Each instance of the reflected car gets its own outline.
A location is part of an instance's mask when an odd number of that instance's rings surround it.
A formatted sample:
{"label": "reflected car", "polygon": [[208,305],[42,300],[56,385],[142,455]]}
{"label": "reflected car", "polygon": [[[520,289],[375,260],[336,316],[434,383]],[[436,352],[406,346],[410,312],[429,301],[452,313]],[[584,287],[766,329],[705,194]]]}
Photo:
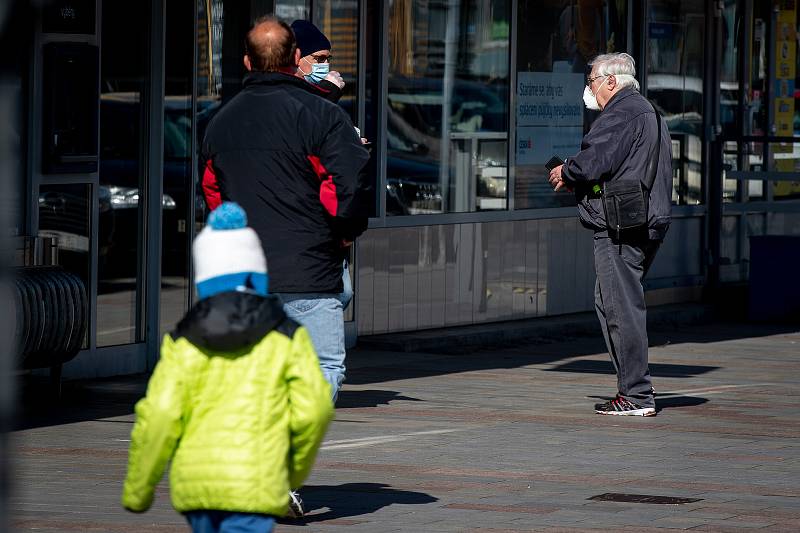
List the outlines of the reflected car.
{"label": "reflected car", "polygon": [[[100,192],[107,196],[113,215],[113,233],[106,254],[101,257],[100,265],[103,269],[102,275],[132,277],[136,275],[139,236],[141,192],[139,188],[142,158],[138,157],[142,140],[140,134],[140,106],[138,93],[106,93],[101,96],[100,128],[101,148],[99,171]],[[188,209],[186,202],[191,176],[191,97],[169,97],[165,100],[163,191],[161,204],[162,212],[162,258],[165,271],[185,272],[188,258],[188,236],[186,232]]]}
{"label": "reflected car", "polygon": [[702,180],[701,176],[702,146],[702,136],[703,82],[701,78],[672,74],[651,73],[647,78],[647,86],[648,98],[665,120],[669,128],[673,144],[673,203],[694,205],[702,202]]}
{"label": "reflected car", "polygon": [[[451,191],[443,191],[440,178],[442,111],[444,105],[443,82],[441,78],[411,78],[392,76],[389,81],[387,116],[387,215],[400,215],[430,213],[441,213],[445,209],[444,198]],[[482,205],[486,208],[504,208],[506,193],[505,162],[496,156],[472,153],[472,140],[497,141],[492,134],[506,133],[508,125],[507,85],[493,86],[477,82],[455,79],[449,113],[450,135],[448,177],[450,181],[460,181],[456,175],[467,163],[477,179],[476,192],[478,206],[468,206],[463,210],[471,210]],[[456,160],[463,162],[459,167]],[[467,183],[474,181],[470,176]]]}

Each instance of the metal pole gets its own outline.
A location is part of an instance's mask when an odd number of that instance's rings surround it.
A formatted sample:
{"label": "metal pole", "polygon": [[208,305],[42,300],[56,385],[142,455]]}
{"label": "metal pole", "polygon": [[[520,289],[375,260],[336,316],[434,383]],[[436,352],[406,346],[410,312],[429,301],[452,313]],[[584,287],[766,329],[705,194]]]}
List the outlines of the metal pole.
{"label": "metal pole", "polygon": [[387,109],[389,70],[389,41],[390,11],[388,2],[379,2],[376,10],[377,16],[378,37],[372,42],[377,43],[377,61],[376,70],[379,74],[373,95],[373,100],[370,104],[377,119],[375,135],[375,140],[377,177],[376,181],[377,211],[376,216],[381,219],[381,225],[385,225],[386,215],[387,168],[388,146],[388,113]]}
{"label": "metal pole", "polygon": [[707,238],[709,254],[708,261],[708,286],[711,291],[710,297],[714,297],[715,290],[720,286],[720,275],[721,239],[723,206],[723,153],[724,143],[718,134],[715,118],[719,113],[714,111],[714,106],[719,106],[720,91],[718,66],[719,62],[720,42],[719,42],[721,15],[715,2],[709,2],[707,6],[706,19],[708,23],[705,42],[705,75],[706,81],[704,105],[704,132],[705,138],[704,153],[708,210]]}
{"label": "metal pole", "polygon": [[509,117],[508,126],[506,171],[507,209],[512,212],[516,207],[515,202],[516,178],[516,149],[517,140],[516,136],[517,90],[518,17],[518,0],[512,0],[510,16],[511,25],[510,29],[509,77],[508,107]]}
{"label": "metal pole", "polygon": [[[10,451],[7,433],[11,428],[16,394],[13,372],[17,352],[12,345],[15,318],[10,305],[1,305],[0,310],[0,531],[8,531],[8,503],[10,479],[9,472],[10,462],[9,457]],[[6,199],[15,197],[12,190],[17,172],[14,166],[20,159],[20,155],[13,145],[13,134],[7,120],[2,120],[0,127],[0,198]],[[10,263],[7,253],[9,240],[7,233],[3,231],[0,236],[0,301],[13,302],[10,289],[11,278],[7,268]],[[19,103],[18,98],[8,86],[4,84],[5,73],[0,73],[0,117],[7,118],[12,115],[14,109]],[[0,228],[10,228],[12,224],[10,218],[11,209],[0,209]]]}
{"label": "metal pole", "polygon": [[[11,291],[10,254],[10,235],[7,229],[18,223],[11,215],[14,211],[8,203],[17,198],[15,189],[22,171],[21,132],[14,132],[15,115],[23,108],[23,91],[16,91],[15,86],[25,88],[24,72],[17,72],[14,67],[8,70],[0,67],[0,228],[5,228],[0,233],[0,302],[13,302]],[[8,437],[16,410],[16,385],[13,373],[16,366],[16,350],[14,345],[15,313],[12,305],[1,305],[0,310],[0,531],[9,531],[9,500],[11,489],[11,448]],[[10,2],[0,3],[0,32],[7,31],[9,24],[25,24],[18,17],[12,20],[12,12],[18,11],[25,12],[28,2]],[[24,53],[27,49],[26,42],[13,44],[21,48],[14,53]],[[24,123],[28,118],[23,116],[20,121]],[[4,44],[8,39],[0,39]],[[14,7],[23,8],[17,11]]]}
{"label": "metal pole", "polygon": [[163,170],[164,86],[165,0],[150,0],[150,47],[149,80],[144,102],[147,119],[146,170],[144,216],[145,239],[142,244],[145,250],[145,265],[146,269],[144,279],[145,340],[147,348],[147,368],[151,371],[158,359],[160,338],[160,309],[162,210]]}
{"label": "metal pole", "polygon": [[192,246],[196,231],[196,200],[199,164],[198,157],[198,145],[197,116],[199,56],[198,50],[199,22],[199,4],[196,0],[193,4],[193,60],[191,72],[191,125],[190,134],[191,138],[190,159],[190,175],[187,228],[187,265],[187,296],[186,306],[189,310],[194,302],[194,296]]}
{"label": "metal pole", "polygon": [[450,119],[454,86],[457,54],[460,7],[459,0],[448,0],[446,4],[447,8],[447,23],[445,41],[445,55],[442,94],[441,147],[440,152],[440,190],[442,197],[442,212],[449,212],[448,202],[450,195],[449,187],[450,175]]}

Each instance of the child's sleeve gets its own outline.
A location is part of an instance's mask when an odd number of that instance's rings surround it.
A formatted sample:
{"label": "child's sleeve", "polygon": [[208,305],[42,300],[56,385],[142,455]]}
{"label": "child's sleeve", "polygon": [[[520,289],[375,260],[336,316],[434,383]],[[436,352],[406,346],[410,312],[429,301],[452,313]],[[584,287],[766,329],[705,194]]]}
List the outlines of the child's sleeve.
{"label": "child's sleeve", "polygon": [[181,367],[179,356],[176,352],[174,341],[169,336],[165,336],[162,346],[160,359],[149,382],[146,397],[138,402],[135,409],[136,421],[132,431],[127,474],[124,484],[122,499],[122,506],[131,511],[144,513],[152,504],[155,488],[162,476],[167,463],[171,459],[183,430],[183,422],[184,396],[186,373]]}
{"label": "child's sleeve", "polygon": [[289,465],[289,481],[292,489],[299,488],[308,477],[328,425],[333,416],[333,407],[330,388],[320,369],[319,363],[310,338],[305,328],[299,327],[292,338],[292,353],[288,361],[287,378],[289,388],[290,426],[291,435]]}

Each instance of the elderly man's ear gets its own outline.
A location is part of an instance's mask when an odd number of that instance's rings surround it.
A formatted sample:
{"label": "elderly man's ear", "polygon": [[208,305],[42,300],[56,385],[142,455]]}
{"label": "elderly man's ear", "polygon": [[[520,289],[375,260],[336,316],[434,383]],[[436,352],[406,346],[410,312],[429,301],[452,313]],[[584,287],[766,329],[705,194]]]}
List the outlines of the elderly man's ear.
{"label": "elderly man's ear", "polygon": [[243,58],[243,63],[247,72],[252,71],[252,67],[251,62],[249,57],[246,53]]}

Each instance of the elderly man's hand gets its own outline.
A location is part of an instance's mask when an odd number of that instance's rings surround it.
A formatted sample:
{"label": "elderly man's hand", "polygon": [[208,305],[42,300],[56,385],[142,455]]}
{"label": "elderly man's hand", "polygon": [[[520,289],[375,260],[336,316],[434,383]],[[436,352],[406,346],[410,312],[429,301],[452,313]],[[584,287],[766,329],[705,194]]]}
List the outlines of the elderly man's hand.
{"label": "elderly man's hand", "polygon": [[566,186],[566,184],[562,176],[562,171],[563,165],[559,165],[550,171],[549,178],[549,182],[553,188],[557,192],[562,188]]}
{"label": "elderly man's hand", "polygon": [[344,88],[345,83],[341,74],[337,71],[330,71],[324,79],[334,84],[341,89]]}

